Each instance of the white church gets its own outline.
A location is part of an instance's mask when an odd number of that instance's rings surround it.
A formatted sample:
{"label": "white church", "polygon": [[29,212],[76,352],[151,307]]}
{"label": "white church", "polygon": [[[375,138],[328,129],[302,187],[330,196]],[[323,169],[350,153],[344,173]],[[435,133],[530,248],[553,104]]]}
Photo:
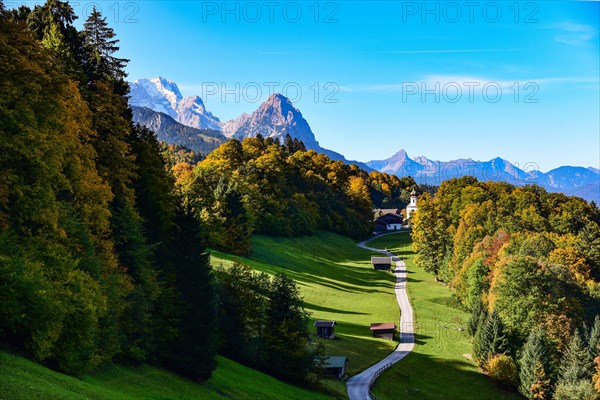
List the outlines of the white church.
{"label": "white church", "polygon": [[417,204],[418,198],[416,190],[411,191],[410,203],[407,205],[406,210],[406,220],[410,219],[412,213],[416,211],[417,211]]}

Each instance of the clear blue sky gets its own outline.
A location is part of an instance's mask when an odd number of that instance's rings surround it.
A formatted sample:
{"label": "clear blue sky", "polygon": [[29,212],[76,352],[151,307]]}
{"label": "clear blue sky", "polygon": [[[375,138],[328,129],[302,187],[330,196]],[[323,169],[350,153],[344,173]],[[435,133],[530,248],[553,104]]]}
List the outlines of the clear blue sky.
{"label": "clear blue sky", "polygon": [[[455,2],[349,1],[264,1],[234,2],[169,1],[97,2],[121,41],[121,56],[131,59],[128,68],[130,80],[160,75],[177,83],[185,95],[202,94],[208,109],[224,121],[254,111],[268,95],[268,83],[288,84],[287,97],[297,97],[295,87],[301,87],[302,95],[296,102],[323,147],[334,149],[351,159],[363,161],[386,158],[403,147],[411,156],[424,155],[434,159],[446,160],[464,157],[487,160],[498,155],[521,165],[533,161],[544,171],[562,165],[600,166],[600,74],[599,3],[547,1],[529,2]],[[238,82],[241,94],[238,102],[234,95],[207,94],[214,84],[234,92]],[[340,90],[332,97],[337,103],[326,102],[325,98],[336,86]],[[74,7],[80,15],[89,3],[82,2]],[[260,101],[255,100],[257,84],[263,89]],[[314,82],[321,88],[316,100]],[[499,88],[502,96],[493,103]]]}

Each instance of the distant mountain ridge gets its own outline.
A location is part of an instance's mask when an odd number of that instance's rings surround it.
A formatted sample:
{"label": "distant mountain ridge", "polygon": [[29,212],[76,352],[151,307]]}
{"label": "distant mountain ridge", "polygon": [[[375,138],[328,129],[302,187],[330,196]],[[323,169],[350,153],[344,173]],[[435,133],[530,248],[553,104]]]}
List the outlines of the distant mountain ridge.
{"label": "distant mountain ridge", "polygon": [[[199,129],[209,129],[220,132],[226,137],[241,140],[248,137],[254,137],[258,134],[267,137],[283,140],[287,134],[303,142],[307,149],[322,153],[335,160],[339,160],[349,164],[355,164],[368,171],[373,170],[365,164],[357,161],[347,160],[343,155],[320,146],[308,123],[299,111],[288,98],[280,94],[273,94],[251,114],[244,113],[240,117],[223,123],[215,116],[207,110],[201,98],[197,96],[183,98],[175,82],[159,77],[148,79],[140,79],[130,83],[130,106],[144,108],[167,115],[180,124]],[[146,126],[147,115],[145,121],[133,120]]]}
{"label": "distant mountain ridge", "polygon": [[560,192],[600,203],[600,170],[593,167],[588,168],[567,166],[560,167],[544,173],[534,169],[535,165],[526,165],[519,167],[500,157],[487,161],[477,161],[470,159],[443,161],[432,160],[422,156],[411,159],[403,149],[385,160],[374,160],[365,163],[349,160],[339,153],[321,147],[305,118],[289,99],[280,94],[273,94],[251,114],[243,114],[237,118],[224,122],[207,110],[201,98],[197,96],[184,98],[175,82],[159,77],[148,79],[140,79],[131,83],[130,104],[134,110],[134,121],[148,127],[156,132],[159,139],[169,143],[183,145],[203,154],[207,154],[229,138],[241,140],[258,135],[283,140],[287,134],[303,142],[307,148],[324,154],[333,159],[356,165],[369,172],[375,170],[401,176],[412,176],[417,182],[438,185],[444,180],[467,175],[473,176],[482,181],[504,181],[516,185],[537,184],[552,192]]}
{"label": "distant mountain ridge", "polygon": [[562,192],[568,195],[579,196],[589,201],[600,202],[600,170],[592,167],[587,168],[581,167],[563,166],[544,173],[534,169],[534,164],[526,165],[522,169],[499,157],[486,161],[477,161],[470,159],[462,159],[447,161],[434,161],[422,156],[411,159],[405,150],[401,150],[385,160],[375,160],[365,163],[378,171],[401,176],[411,176],[419,183],[438,185],[444,180],[467,175],[471,175],[482,181],[502,181],[517,185],[536,184],[551,192]]}

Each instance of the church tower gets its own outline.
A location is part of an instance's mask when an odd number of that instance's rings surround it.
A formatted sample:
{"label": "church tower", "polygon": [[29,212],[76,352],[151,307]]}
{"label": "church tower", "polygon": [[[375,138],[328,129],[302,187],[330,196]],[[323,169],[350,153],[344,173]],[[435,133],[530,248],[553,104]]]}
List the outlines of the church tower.
{"label": "church tower", "polygon": [[417,204],[418,198],[416,190],[412,190],[410,198],[410,201],[406,208],[406,215],[407,219],[410,219],[412,213],[417,210]]}

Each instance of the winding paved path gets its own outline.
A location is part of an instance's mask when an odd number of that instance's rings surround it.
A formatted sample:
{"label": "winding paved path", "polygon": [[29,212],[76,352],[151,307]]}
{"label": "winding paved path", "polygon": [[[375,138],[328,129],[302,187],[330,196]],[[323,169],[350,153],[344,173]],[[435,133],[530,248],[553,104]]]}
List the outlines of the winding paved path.
{"label": "winding paved path", "polygon": [[[414,332],[413,311],[406,291],[407,281],[407,273],[404,261],[392,253],[387,251],[370,247],[365,244],[374,238],[357,243],[359,247],[392,257],[396,267],[394,271],[396,278],[395,291],[401,314],[399,327],[400,331],[400,342],[396,349],[392,353],[382,360],[360,373],[354,376],[347,381],[347,391],[350,400],[371,400],[369,393],[370,386],[379,371],[390,364],[394,364],[404,358],[414,347]],[[372,321],[375,322],[387,322],[385,321]]]}

